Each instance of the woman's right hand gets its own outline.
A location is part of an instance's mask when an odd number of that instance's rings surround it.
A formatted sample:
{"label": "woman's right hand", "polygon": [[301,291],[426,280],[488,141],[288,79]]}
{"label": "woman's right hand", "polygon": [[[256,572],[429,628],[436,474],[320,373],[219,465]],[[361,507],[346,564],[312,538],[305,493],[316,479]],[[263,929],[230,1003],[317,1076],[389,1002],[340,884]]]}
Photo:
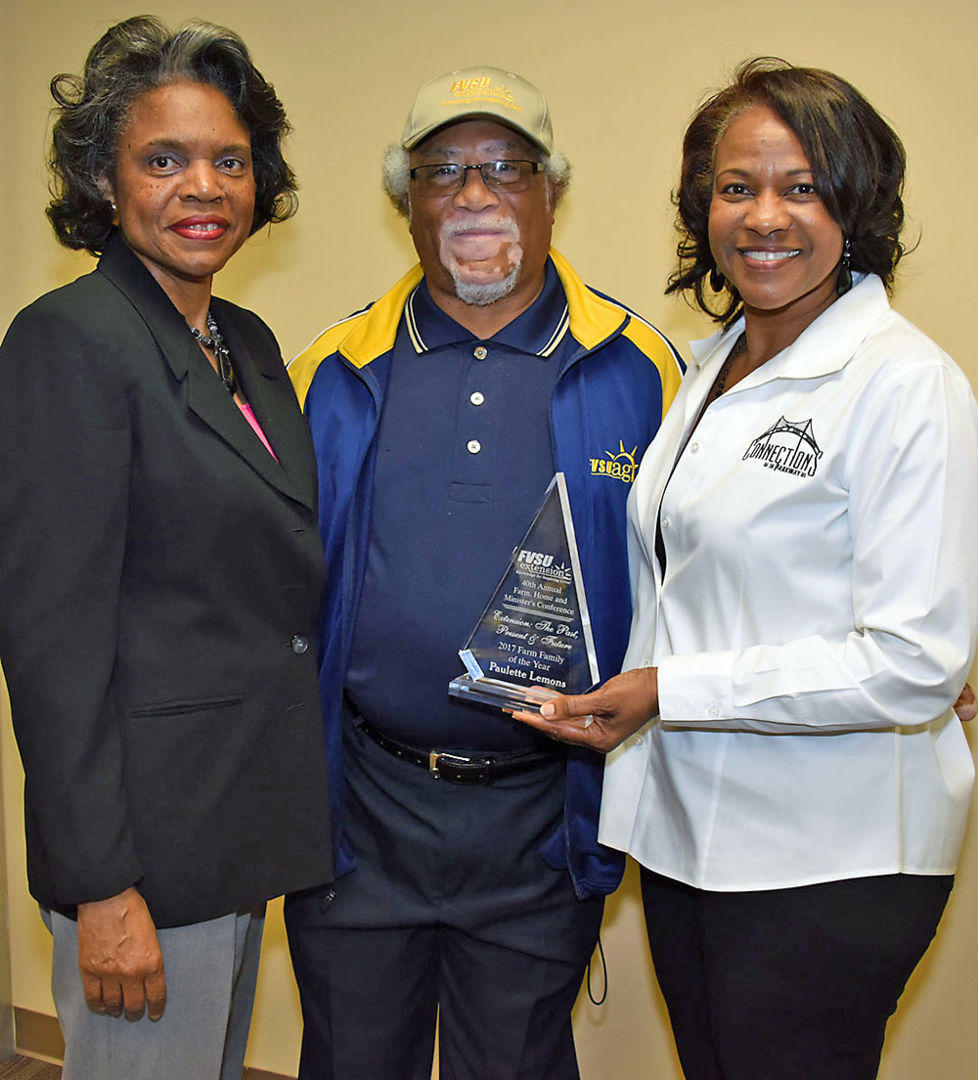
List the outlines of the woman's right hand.
{"label": "woman's right hand", "polygon": [[162,957],[155,925],[144,900],[136,888],[131,887],[110,898],[78,905],[78,935],[79,967],[86,1001],[92,1012],[118,1017],[124,1010],[127,1019],[134,1021],[141,1018],[145,1009],[151,1020],[158,1020],[163,1014],[166,1003],[166,985]]}
{"label": "woman's right hand", "polygon": [[645,724],[658,712],[657,668],[639,668],[624,672],[610,679],[596,690],[584,695],[557,695],[542,704],[539,712],[505,710],[524,723],[559,741],[588,748],[603,753],[608,753]]}

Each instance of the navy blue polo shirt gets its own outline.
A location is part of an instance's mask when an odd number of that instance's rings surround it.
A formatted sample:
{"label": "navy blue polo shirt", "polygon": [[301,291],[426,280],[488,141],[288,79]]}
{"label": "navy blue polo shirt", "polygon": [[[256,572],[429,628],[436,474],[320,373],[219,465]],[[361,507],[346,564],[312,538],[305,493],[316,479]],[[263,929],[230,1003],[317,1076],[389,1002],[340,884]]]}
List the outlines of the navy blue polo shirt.
{"label": "navy blue polo shirt", "polygon": [[550,401],[563,359],[576,344],[569,333],[566,299],[552,263],[548,259],[544,288],[530,308],[490,339],[479,340],[435,305],[423,280],[408,299],[393,350],[389,385],[379,425],[372,515],[365,576],[345,690],[353,706],[370,724],[401,741],[423,749],[506,751],[535,745],[534,733],[500,711],[448,697],[448,682],[465,671],[458,655],[504,573],[515,548],[527,530],[555,471],[550,431]]}

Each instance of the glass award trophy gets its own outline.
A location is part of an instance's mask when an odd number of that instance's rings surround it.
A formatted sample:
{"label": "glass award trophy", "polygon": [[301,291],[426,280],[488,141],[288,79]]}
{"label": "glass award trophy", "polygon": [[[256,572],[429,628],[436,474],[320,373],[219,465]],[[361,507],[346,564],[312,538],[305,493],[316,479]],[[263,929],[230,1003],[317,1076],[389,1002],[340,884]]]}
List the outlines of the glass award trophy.
{"label": "glass award trophy", "polygon": [[586,693],[600,678],[564,474],[556,473],[526,535],[515,550],[506,571],[464,648],[458,651],[467,672],[451,681],[448,694],[458,698],[506,708],[535,708],[553,692],[571,694]]}

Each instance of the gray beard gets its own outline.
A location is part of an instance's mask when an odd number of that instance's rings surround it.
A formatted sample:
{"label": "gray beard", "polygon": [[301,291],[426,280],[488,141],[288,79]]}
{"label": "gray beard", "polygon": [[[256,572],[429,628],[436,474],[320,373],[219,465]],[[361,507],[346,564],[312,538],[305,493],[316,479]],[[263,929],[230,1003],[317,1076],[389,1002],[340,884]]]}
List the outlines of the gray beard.
{"label": "gray beard", "polygon": [[488,306],[509,295],[515,287],[521,268],[521,260],[506,277],[495,282],[483,284],[474,284],[462,281],[453,275],[456,297],[465,304],[473,306]]}

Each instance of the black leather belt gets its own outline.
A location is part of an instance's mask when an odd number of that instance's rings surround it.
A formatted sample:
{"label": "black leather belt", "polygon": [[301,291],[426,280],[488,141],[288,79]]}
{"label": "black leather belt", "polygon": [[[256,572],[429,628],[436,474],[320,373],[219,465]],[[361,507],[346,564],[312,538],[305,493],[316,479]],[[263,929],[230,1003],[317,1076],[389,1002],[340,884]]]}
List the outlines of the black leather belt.
{"label": "black leather belt", "polygon": [[435,750],[425,751],[402,743],[384,734],[361,719],[356,725],[383,749],[400,759],[425,769],[435,778],[459,784],[490,784],[503,777],[514,775],[556,760],[557,755],[544,751],[519,751],[508,754],[494,755],[467,756]]}

